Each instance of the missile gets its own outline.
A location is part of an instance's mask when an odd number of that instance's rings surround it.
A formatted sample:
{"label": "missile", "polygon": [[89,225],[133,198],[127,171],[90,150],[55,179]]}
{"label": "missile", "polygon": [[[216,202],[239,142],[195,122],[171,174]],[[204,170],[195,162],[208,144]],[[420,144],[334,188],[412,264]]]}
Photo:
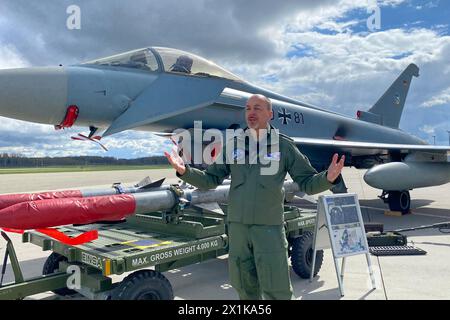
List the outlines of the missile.
{"label": "missile", "polygon": [[[85,198],[121,194],[138,193],[159,190],[165,190],[169,189],[170,185],[161,185],[166,179],[162,179],[154,182],[148,177],[133,186],[124,186],[119,183],[113,184],[113,186],[109,188],[99,188],[97,189],[89,188],[77,190],[49,191],[37,193],[12,194],[0,195],[0,210],[19,203],[34,201],[54,199],[75,198]],[[230,180],[225,180],[222,185],[226,185],[230,184]]]}
{"label": "missile", "polygon": [[75,198],[85,198],[99,196],[145,192],[151,190],[162,189],[166,189],[170,186],[161,186],[165,179],[162,179],[152,183],[151,178],[147,177],[145,179],[131,187],[124,186],[120,183],[115,183],[111,188],[97,188],[99,189],[90,188],[75,190],[51,191],[36,193],[12,194],[0,195],[0,210],[16,204],[30,201],[34,201],[52,199]]}
{"label": "missile", "polygon": [[[184,205],[188,204],[194,206],[214,206],[214,204],[227,202],[230,184],[220,186],[213,190],[183,189],[178,186],[168,186],[162,189],[144,192],[80,198],[67,198],[47,199],[23,202],[15,204],[0,210],[0,228],[23,230],[40,229],[73,224],[87,224],[105,221],[120,221],[132,215],[165,210],[169,210],[180,204]],[[299,191],[298,185],[291,181],[284,183],[285,193],[295,193]]]}
{"label": "missile", "polygon": [[379,165],[367,171],[364,177],[365,182],[372,187],[387,191],[399,191],[432,186],[441,185],[450,182],[450,163],[440,162],[414,162],[395,162]]}
{"label": "missile", "polygon": [[16,204],[0,210],[0,227],[9,229],[22,230],[41,229],[71,224],[87,224],[99,221],[118,221],[133,213],[135,208],[134,199],[131,194],[83,198],[73,198],[51,199],[24,202]]}
{"label": "missile", "polygon": [[16,204],[21,203],[32,201],[44,200],[48,199],[71,198],[83,198],[83,193],[79,190],[66,190],[64,191],[57,191],[59,192],[54,191],[38,193],[28,194],[14,194],[0,195],[0,210],[1,210]]}
{"label": "missile", "polygon": [[162,189],[169,187],[167,186],[163,187],[162,184],[165,179],[154,182],[153,183],[149,177],[147,177],[135,185],[130,187],[124,186],[119,183],[113,184],[113,186],[109,188],[87,189],[55,191],[51,191],[36,193],[14,194],[0,195],[0,210],[19,203],[34,201],[54,199],[75,198],[84,198],[100,196],[145,192],[149,190]]}

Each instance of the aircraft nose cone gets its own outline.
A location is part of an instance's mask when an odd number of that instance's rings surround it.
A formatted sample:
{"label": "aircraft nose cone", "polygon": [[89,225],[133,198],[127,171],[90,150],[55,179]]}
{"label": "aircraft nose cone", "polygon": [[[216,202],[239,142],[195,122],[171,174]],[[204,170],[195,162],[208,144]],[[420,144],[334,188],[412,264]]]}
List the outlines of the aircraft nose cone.
{"label": "aircraft nose cone", "polygon": [[18,69],[0,70],[0,116],[22,120],[48,124],[59,124],[65,115],[67,99],[67,73],[63,67],[49,68],[32,68]]}

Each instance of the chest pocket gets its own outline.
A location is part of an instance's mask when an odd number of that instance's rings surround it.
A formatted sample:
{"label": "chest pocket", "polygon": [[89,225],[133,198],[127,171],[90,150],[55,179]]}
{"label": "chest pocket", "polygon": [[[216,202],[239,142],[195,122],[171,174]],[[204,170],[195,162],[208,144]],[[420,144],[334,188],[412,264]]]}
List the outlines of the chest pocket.
{"label": "chest pocket", "polygon": [[260,171],[259,182],[261,186],[268,189],[275,188],[279,188],[282,184],[286,175],[286,172],[284,164],[284,160],[281,156],[280,152],[278,152],[273,154],[269,154],[263,158],[264,163],[260,164]]}
{"label": "chest pocket", "polygon": [[[276,176],[281,174],[285,171],[284,167],[284,163],[279,152],[278,152],[274,154],[269,154],[263,157],[265,158],[261,160],[260,169],[260,174],[262,178],[266,177],[268,176],[273,178],[274,174]],[[267,179],[262,179],[265,180],[269,180]]]}

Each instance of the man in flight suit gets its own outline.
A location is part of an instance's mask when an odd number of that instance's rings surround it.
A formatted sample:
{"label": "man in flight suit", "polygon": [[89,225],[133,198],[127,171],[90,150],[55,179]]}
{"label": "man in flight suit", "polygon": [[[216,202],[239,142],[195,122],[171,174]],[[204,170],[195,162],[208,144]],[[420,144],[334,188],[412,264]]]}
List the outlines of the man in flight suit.
{"label": "man in flight suit", "polygon": [[[245,159],[245,165],[227,161],[221,163],[215,162],[203,171],[190,167],[175,152],[165,155],[181,179],[201,189],[212,189],[221,184],[225,178],[231,175],[231,182],[227,215],[229,244],[229,272],[231,285],[236,289],[241,299],[257,300],[262,299],[281,299],[286,300],[295,298],[290,281],[287,250],[288,244],[283,226],[284,220],[284,194],[283,185],[286,174],[289,173],[291,177],[299,186],[302,191],[308,194],[316,194],[329,189],[338,182],[345,159],[344,155],[338,162],[338,154],[334,155],[328,170],[318,173],[311,165],[309,161],[298,149],[292,139],[277,132],[269,123],[273,115],[271,100],[262,95],[252,95],[247,102],[245,114],[248,127],[245,132],[237,136],[231,145],[227,141],[222,151],[222,155],[232,154],[232,160]],[[261,170],[267,166],[263,161],[249,162],[250,152],[249,147],[250,143],[244,143],[245,149],[234,148],[235,142],[246,138],[255,140],[258,149],[263,141],[268,143],[265,159],[272,164],[274,160],[278,168],[271,174],[261,174]]]}

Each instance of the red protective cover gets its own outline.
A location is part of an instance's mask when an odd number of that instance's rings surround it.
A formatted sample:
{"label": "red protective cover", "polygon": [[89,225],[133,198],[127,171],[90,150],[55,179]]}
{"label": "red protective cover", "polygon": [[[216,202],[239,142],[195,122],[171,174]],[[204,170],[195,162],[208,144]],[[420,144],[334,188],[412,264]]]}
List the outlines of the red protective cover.
{"label": "red protective cover", "polygon": [[72,224],[87,224],[99,221],[114,221],[121,220],[127,216],[134,214],[136,207],[135,198],[130,194],[121,194],[121,195],[81,198],[52,199],[48,200],[32,201],[16,204],[0,211],[0,228],[20,229],[21,230],[39,229]]}
{"label": "red protective cover", "polygon": [[[37,231],[50,237],[62,243],[73,246],[77,245],[81,245],[85,243],[93,241],[98,239],[98,230],[93,230],[83,233],[76,237],[70,237],[62,232],[55,229],[45,228],[47,229],[37,229]],[[12,233],[24,234],[25,230],[20,230],[4,228],[2,229],[7,232]]]}
{"label": "red protective cover", "polygon": [[67,191],[52,192],[48,192],[28,194],[18,194],[0,195],[0,210],[19,203],[33,201],[44,200],[48,199],[71,198],[82,198],[82,193],[78,190],[65,190]]}
{"label": "red protective cover", "polygon": [[93,230],[85,232],[78,236],[73,238],[66,235],[64,233],[54,229],[38,229],[35,231],[37,231],[46,235],[65,244],[74,246],[76,245],[80,245],[98,239],[98,232],[97,230]]}
{"label": "red protective cover", "polygon": [[24,234],[25,231],[23,230],[18,229],[2,228],[5,232],[11,233]]}

